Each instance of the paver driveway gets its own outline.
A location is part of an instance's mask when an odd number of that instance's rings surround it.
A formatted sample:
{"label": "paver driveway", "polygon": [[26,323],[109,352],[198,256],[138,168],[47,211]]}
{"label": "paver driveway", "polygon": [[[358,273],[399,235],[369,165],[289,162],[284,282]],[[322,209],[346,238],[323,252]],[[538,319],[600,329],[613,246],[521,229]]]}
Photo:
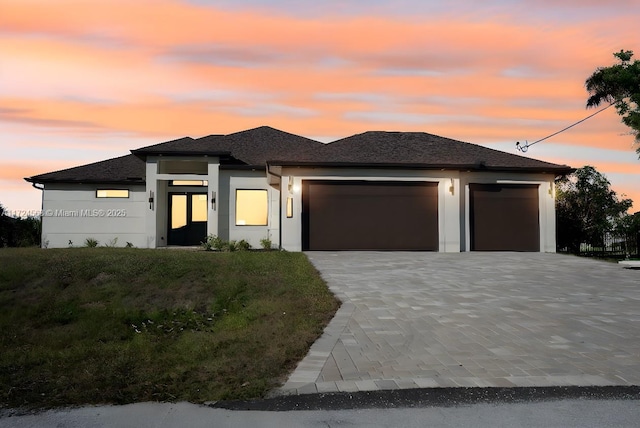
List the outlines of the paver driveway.
{"label": "paver driveway", "polygon": [[624,269],[615,264],[557,254],[521,253],[326,252],[309,252],[308,256],[343,304],[335,317],[279,393],[304,393],[426,387],[491,386],[640,385],[640,271]]}

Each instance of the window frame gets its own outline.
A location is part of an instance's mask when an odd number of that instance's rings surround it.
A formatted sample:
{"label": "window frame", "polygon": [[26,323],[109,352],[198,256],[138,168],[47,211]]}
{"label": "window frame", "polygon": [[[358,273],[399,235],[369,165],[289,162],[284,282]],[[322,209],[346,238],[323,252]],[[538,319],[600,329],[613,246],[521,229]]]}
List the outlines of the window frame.
{"label": "window frame", "polygon": [[[267,227],[269,224],[269,193],[268,189],[260,188],[235,188],[235,206],[234,219],[233,219],[235,227]],[[238,224],[238,194],[243,191],[266,192],[266,207],[265,224]]]}
{"label": "window frame", "polygon": [[170,187],[179,187],[177,188],[186,187],[207,187],[208,185],[208,180],[171,180],[169,184]]}

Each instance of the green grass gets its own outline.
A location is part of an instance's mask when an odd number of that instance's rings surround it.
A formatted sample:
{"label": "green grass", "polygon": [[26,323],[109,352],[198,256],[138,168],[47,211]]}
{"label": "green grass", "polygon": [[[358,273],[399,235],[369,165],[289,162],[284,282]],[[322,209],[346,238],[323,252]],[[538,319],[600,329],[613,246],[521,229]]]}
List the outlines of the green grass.
{"label": "green grass", "polygon": [[247,252],[225,253],[103,248],[44,250],[32,249],[0,249],[0,407],[25,407],[38,408],[95,403],[126,403],[151,400],[204,402],[216,400],[258,398],[281,383],[304,355],[340,305],[303,254],[280,252]]}

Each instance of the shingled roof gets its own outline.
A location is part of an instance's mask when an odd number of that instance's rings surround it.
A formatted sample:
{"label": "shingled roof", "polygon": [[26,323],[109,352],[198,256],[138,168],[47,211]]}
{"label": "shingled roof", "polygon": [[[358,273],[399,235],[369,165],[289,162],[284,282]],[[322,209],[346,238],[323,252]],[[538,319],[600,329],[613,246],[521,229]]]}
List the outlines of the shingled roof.
{"label": "shingled roof", "polygon": [[25,179],[26,181],[34,183],[53,183],[57,182],[70,183],[89,183],[122,184],[145,183],[146,166],[145,161],[134,155],[130,154],[124,156],[80,166],[34,176]]}
{"label": "shingled roof", "polygon": [[263,167],[268,163],[272,165],[291,166],[315,165],[320,166],[419,168],[440,169],[513,171],[522,172],[547,172],[561,174],[572,172],[571,167],[541,161],[422,132],[393,132],[371,131],[345,138],[327,144],[265,126],[227,135],[212,135],[196,139],[186,137],[134,150],[130,155],[54,172],[34,176],[25,179],[32,183],[63,182],[128,183],[145,180],[145,157],[151,155],[176,156],[202,155],[219,156],[222,163],[240,164]]}
{"label": "shingled roof", "polygon": [[[190,137],[186,137],[137,149],[131,150],[131,153],[143,158],[149,155],[212,155],[221,153],[226,155],[231,154],[223,147],[225,135],[212,135],[199,139],[194,139]],[[203,141],[206,137],[207,141]]]}
{"label": "shingled roof", "polygon": [[[421,132],[399,132],[369,131],[328,143],[324,151],[310,163],[318,165],[400,167],[476,170],[525,171],[544,171],[565,173],[571,171],[571,167],[541,161],[443,137]],[[285,165],[301,165],[307,163],[283,160],[270,163]]]}
{"label": "shingled roof", "polygon": [[227,135],[211,135],[197,139],[193,139],[188,137],[139,149],[131,150],[133,154],[143,157],[149,155],[196,155],[227,156],[247,165],[260,166],[264,167],[265,163],[271,159],[288,159],[298,161],[312,161],[324,147],[323,143],[300,136],[282,131],[266,126],[256,128]]}

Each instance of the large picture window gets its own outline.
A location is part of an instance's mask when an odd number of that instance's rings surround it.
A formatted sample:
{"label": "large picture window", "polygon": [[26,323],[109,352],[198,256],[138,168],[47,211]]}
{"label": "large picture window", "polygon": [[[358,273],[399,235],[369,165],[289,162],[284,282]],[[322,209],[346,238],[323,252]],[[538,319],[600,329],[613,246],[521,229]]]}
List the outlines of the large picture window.
{"label": "large picture window", "polygon": [[235,224],[238,226],[264,226],[268,225],[268,190],[236,189],[236,213]]}

